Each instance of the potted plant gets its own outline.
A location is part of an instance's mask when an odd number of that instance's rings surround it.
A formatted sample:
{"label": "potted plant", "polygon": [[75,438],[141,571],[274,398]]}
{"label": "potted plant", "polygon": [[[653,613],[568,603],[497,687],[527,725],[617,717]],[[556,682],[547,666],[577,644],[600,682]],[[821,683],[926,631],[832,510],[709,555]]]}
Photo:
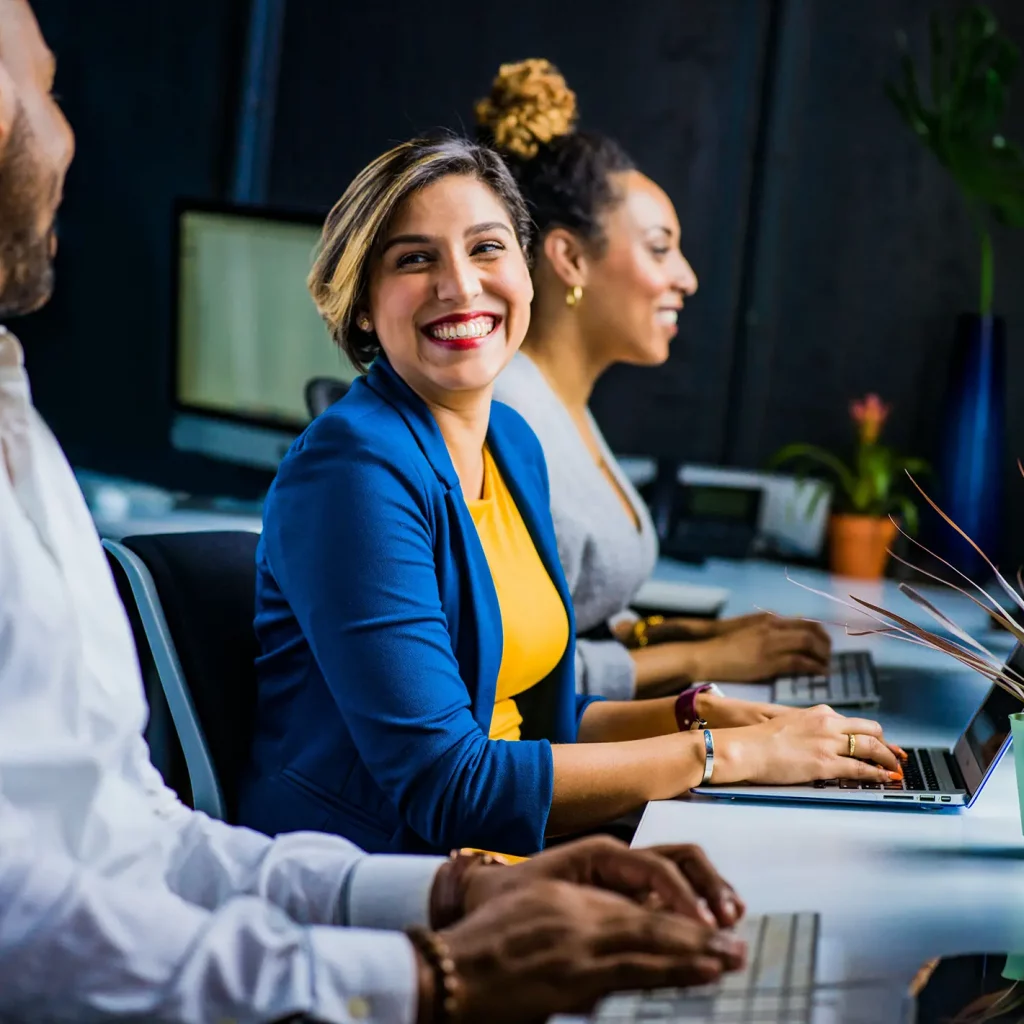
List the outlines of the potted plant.
{"label": "potted plant", "polygon": [[[995,267],[992,237],[993,223],[1024,227],[1024,153],[1001,132],[1009,85],[1018,67],[1019,51],[986,7],[975,4],[961,10],[949,31],[932,15],[928,74],[919,76],[907,48],[907,36],[900,32],[901,70],[897,80],[886,83],[886,94],[913,133],[953,177],[967,205],[978,236],[980,275],[977,308],[959,316],[944,413],[938,473],[942,503],[947,511],[984,550],[996,551],[1000,540],[1005,421],[1005,324],[994,315]],[[938,537],[935,542],[947,557],[954,557],[962,570],[973,574],[983,567],[975,551],[958,539]]]}
{"label": "potted plant", "polygon": [[[921,474],[929,468],[922,459],[903,457],[879,442],[881,433],[891,409],[876,393],[868,395],[850,403],[849,412],[857,431],[856,445],[850,465],[831,452],[814,445],[798,443],[785,446],[770,460],[773,468],[792,464],[801,474],[814,467],[823,468],[836,486],[834,507],[829,526],[830,566],[839,575],[870,579],[882,577],[888,561],[888,552],[896,536],[897,527],[890,516],[898,513],[907,532],[916,533],[918,522],[917,507],[904,488],[906,473]],[[823,484],[807,507],[810,516],[828,490]]]}

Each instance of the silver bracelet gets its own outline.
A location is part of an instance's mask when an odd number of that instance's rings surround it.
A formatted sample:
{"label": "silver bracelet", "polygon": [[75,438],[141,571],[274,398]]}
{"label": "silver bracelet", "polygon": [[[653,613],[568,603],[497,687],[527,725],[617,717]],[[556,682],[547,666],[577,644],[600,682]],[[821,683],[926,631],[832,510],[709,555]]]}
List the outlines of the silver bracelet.
{"label": "silver bracelet", "polygon": [[711,781],[714,767],[714,744],[712,734],[710,729],[704,729],[703,733],[705,748],[705,764],[703,776],[700,785],[706,785]]}

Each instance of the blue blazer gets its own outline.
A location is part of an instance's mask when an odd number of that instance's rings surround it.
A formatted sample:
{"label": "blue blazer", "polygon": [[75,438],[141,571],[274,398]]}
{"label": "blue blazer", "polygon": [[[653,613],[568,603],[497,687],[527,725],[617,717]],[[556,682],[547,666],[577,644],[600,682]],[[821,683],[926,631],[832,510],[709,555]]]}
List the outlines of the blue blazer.
{"label": "blue blazer", "polygon": [[439,428],[426,406],[381,357],[343,399],[314,421],[287,454],[266,500],[263,533],[257,555],[256,630],[260,646],[255,744],[239,802],[241,822],[269,834],[308,829],[338,833],[370,851],[446,852],[462,845],[526,855],[542,849],[553,790],[552,743],[575,743],[582,711],[592,699],[575,695],[572,603],[558,557],[549,504],[547,472],[539,442],[519,414],[496,402],[492,407],[487,442],[570,618],[570,643],[552,674],[517,700],[524,720],[520,742],[491,741],[488,736],[503,645],[499,605],[485,556]]}

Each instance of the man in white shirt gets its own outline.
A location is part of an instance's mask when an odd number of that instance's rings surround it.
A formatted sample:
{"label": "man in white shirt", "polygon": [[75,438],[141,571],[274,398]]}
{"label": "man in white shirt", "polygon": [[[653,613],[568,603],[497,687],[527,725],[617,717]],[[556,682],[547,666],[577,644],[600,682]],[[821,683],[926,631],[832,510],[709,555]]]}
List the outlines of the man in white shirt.
{"label": "man in white shirt", "polygon": [[[0,327],[0,1020],[272,1021],[293,1015],[329,1022],[368,1020],[389,1024],[531,1020],[559,1011],[584,1009],[609,990],[708,980],[740,962],[743,948],[717,926],[734,924],[743,906],[693,847],[639,854],[603,839],[562,847],[516,867],[494,867],[470,858],[369,857],[337,837],[307,833],[272,839],[218,822],[184,808],[151,765],[142,735],[147,713],[129,628],[82,497],[58,445],[33,409],[18,341]],[[53,223],[75,141],[51,94],[55,66],[26,0],[0,0],[0,320],[42,306],[52,288]],[[440,929],[405,937],[401,928]]]}

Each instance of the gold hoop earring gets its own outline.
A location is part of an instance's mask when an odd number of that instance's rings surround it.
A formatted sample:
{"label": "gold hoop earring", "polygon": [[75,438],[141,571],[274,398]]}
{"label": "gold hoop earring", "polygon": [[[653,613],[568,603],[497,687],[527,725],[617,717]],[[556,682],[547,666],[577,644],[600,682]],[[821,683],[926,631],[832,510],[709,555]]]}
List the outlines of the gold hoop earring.
{"label": "gold hoop earring", "polygon": [[580,303],[583,297],[583,290],[582,286],[577,284],[567,290],[565,298],[567,306],[574,307]]}
{"label": "gold hoop earring", "polygon": [[372,324],[368,316],[364,314],[362,314],[357,317],[357,325],[360,330],[369,333],[372,329]]}

